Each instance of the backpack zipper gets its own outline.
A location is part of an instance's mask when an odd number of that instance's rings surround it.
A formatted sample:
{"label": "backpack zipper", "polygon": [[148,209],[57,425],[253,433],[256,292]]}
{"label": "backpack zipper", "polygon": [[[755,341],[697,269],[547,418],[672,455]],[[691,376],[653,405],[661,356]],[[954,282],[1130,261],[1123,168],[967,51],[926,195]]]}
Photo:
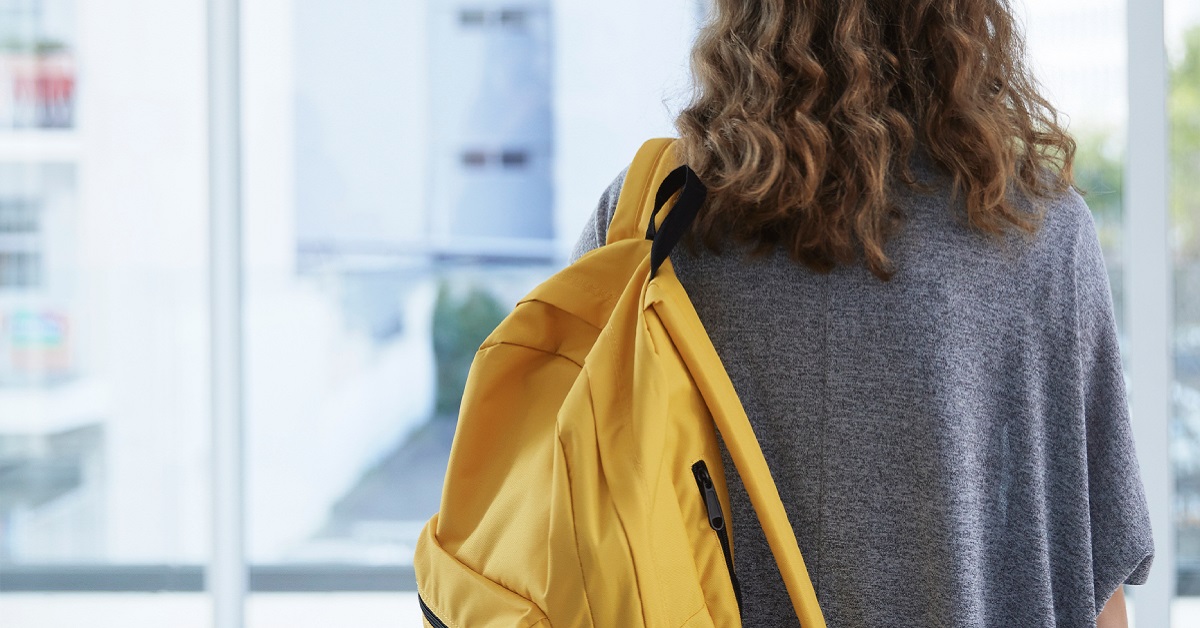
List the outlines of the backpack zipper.
{"label": "backpack zipper", "polygon": [[418,601],[423,614],[427,621],[435,628],[450,628],[447,624],[439,619],[427,605],[418,592]]}
{"label": "backpack zipper", "polygon": [[692,470],[702,498],[705,504],[709,525],[716,533],[720,542],[740,613],[742,605],[742,597],[739,583],[734,568],[729,539],[724,515],[721,504],[705,462],[701,460],[692,465]]}

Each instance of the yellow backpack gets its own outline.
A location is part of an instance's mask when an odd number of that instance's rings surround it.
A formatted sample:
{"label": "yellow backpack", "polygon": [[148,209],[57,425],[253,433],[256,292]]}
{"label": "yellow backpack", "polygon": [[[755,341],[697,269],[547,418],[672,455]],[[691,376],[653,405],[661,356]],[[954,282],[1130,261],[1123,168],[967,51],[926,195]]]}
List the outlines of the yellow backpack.
{"label": "yellow backpack", "polygon": [[[702,205],[706,190],[690,169],[678,165],[670,139],[649,140],[637,154],[627,174],[605,246],[592,251],[533,290],[482,344],[471,365],[439,510],[421,530],[414,561],[419,600],[427,625],[437,628],[528,627],[670,628],[740,626],[740,595],[734,574],[726,484],[714,426],[719,429],[746,487],[803,628],[826,626],[792,529],[744,409],[667,256]],[[661,210],[677,195],[669,213]]]}

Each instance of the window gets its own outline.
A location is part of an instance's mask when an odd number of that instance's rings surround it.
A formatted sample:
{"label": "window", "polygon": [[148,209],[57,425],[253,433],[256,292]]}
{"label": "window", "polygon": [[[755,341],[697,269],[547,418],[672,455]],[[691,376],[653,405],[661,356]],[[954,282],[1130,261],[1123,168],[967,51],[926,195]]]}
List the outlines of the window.
{"label": "window", "polygon": [[72,6],[70,2],[42,0],[3,0],[0,4],[0,127],[15,128],[72,128],[74,119],[75,61],[72,47],[74,30]]}
{"label": "window", "polygon": [[479,26],[484,25],[487,21],[488,14],[484,10],[470,9],[465,9],[460,12],[460,23],[465,26]]}
{"label": "window", "polygon": [[[73,165],[68,163],[42,163],[0,162],[0,293],[44,287],[44,258],[54,255],[66,255],[74,244],[70,231],[61,229],[64,220],[69,220],[74,215],[75,193],[75,173]],[[65,278],[60,274],[50,279],[54,285],[48,287],[62,289]]]}
{"label": "window", "polygon": [[[194,588],[187,611],[202,619],[207,605],[200,576],[209,552],[207,291],[203,1],[140,4],[121,0],[100,5],[74,0],[0,0],[0,618],[0,624],[39,627],[57,625],[41,591]],[[74,596],[53,603],[69,616],[105,615]],[[158,623],[167,615],[143,597],[143,622]],[[131,617],[113,597],[108,615]]]}
{"label": "window", "polygon": [[530,13],[529,9],[519,8],[489,9],[466,8],[459,10],[459,23],[465,27],[479,27],[494,26],[512,28],[520,28],[524,26]]}
{"label": "window", "polygon": [[[687,95],[687,53],[708,2],[497,0],[352,3],[329,0],[246,0],[242,1],[243,309],[247,626],[420,626],[411,564],[414,540],[438,503],[466,369],[479,342],[526,292],[562,264],[600,194],[646,137],[674,134],[671,117]],[[217,621],[205,576],[212,531],[211,365],[206,114],[206,1],[0,0],[0,624],[36,628],[88,625],[212,627]],[[1125,348],[1130,339],[1124,189],[1128,166],[1126,1],[1019,2],[1035,67],[1079,140],[1077,173],[1100,228]],[[1167,0],[1171,77],[1171,201],[1175,292],[1173,465],[1179,578],[1174,626],[1191,625],[1200,611],[1200,329],[1194,191],[1198,161],[1189,147],[1200,101],[1192,97],[1195,3]]]}
{"label": "window", "polygon": [[0,233],[12,234],[19,233],[36,233],[38,229],[38,219],[40,212],[40,201],[33,199],[23,198],[18,196],[4,199],[0,203]]}
{"label": "window", "polygon": [[19,252],[1,252],[0,257],[0,288],[34,288],[40,284],[40,258],[37,253]]}
{"label": "window", "polygon": [[[269,130],[294,139],[295,152],[285,152],[290,144],[249,144],[247,194],[262,201],[247,207],[247,319],[248,467],[250,558],[263,569],[363,562],[390,569],[393,577],[411,577],[411,556],[421,526],[436,511],[464,378],[475,349],[518,298],[559,265],[552,215],[549,5],[543,2],[521,10],[440,10],[431,5],[427,23],[412,19],[409,8],[382,2],[351,11],[331,0],[306,0],[294,8],[295,61],[291,84],[261,73],[248,75],[250,93],[295,113],[294,124]],[[455,26],[519,21],[527,27],[518,32],[460,30]],[[275,167],[290,163],[294,173],[281,181],[254,177],[256,166]],[[252,136],[277,122],[265,118],[248,120]],[[294,229],[253,229],[259,223],[294,225]]]}
{"label": "window", "polygon": [[506,168],[520,168],[526,166],[530,160],[529,152],[521,149],[505,149],[500,151],[491,153],[484,150],[467,150],[462,155],[462,164],[468,168],[481,168],[490,165]]}
{"label": "window", "polygon": [[1200,187],[1196,182],[1197,169],[1200,165],[1200,136],[1196,132],[1200,116],[1197,100],[1200,95],[1200,12],[1193,3],[1171,2],[1167,5],[1168,84],[1168,101],[1170,156],[1169,198],[1171,255],[1174,268],[1174,414],[1171,434],[1175,484],[1174,522],[1176,527],[1178,584],[1179,595],[1200,596],[1200,298]]}

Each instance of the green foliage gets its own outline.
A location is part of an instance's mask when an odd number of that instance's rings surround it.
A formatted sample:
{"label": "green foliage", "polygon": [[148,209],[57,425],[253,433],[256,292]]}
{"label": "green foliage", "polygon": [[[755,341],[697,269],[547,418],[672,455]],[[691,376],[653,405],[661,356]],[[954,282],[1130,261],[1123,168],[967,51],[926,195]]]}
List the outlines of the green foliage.
{"label": "green foliage", "polygon": [[1194,259],[1200,255],[1200,240],[1197,233],[1197,218],[1200,213],[1200,25],[1188,30],[1184,36],[1184,56],[1170,71],[1170,90],[1168,98],[1168,110],[1171,129],[1170,154],[1170,212],[1181,256]]}
{"label": "green foliage", "polygon": [[1106,134],[1094,132],[1075,136],[1077,148],[1074,171],[1076,185],[1083,191],[1089,207],[1099,222],[1118,222],[1121,218],[1121,207],[1123,199],[1123,162],[1120,154],[1109,149],[1109,138]]}
{"label": "green foliage", "polygon": [[[1170,127],[1169,204],[1172,228],[1180,257],[1194,259],[1200,256],[1200,25],[1186,31],[1182,58],[1170,68],[1170,90],[1168,96],[1168,111]],[[1111,148],[1109,136],[1102,133],[1081,133],[1076,135],[1078,146],[1075,169],[1076,183],[1084,192],[1089,206],[1095,215],[1106,248],[1115,247],[1120,235],[1120,215],[1123,192],[1123,156]]]}
{"label": "green foliage", "polygon": [[23,53],[30,52],[40,55],[44,55],[62,52],[68,50],[65,42],[55,40],[45,39],[31,40],[13,37],[8,37],[0,41],[0,51],[16,53]]}
{"label": "green foliage", "polygon": [[1075,185],[1081,190],[1094,217],[1102,246],[1108,254],[1118,249],[1123,231],[1122,218],[1124,167],[1122,154],[1114,148],[1108,133],[1093,131],[1075,135],[1077,146],[1074,168]]}
{"label": "green foliage", "polygon": [[472,287],[465,296],[456,298],[448,282],[441,281],[435,307],[432,333],[436,364],[437,387],[435,412],[438,417],[456,418],[470,365],[478,348],[505,316],[506,312],[498,300],[485,290],[478,287]]}

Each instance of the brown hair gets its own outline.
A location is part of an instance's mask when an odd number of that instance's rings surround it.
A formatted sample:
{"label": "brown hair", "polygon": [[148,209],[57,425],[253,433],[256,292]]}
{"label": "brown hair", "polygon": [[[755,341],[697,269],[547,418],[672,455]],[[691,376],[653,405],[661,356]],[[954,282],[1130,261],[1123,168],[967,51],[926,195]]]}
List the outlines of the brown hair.
{"label": "brown hair", "polygon": [[680,155],[709,187],[709,199],[688,236],[715,251],[725,236],[763,253],[780,244],[792,258],[821,273],[857,259],[861,248],[868,270],[887,281],[895,271],[882,246],[904,220],[889,193],[897,181],[920,189],[908,162],[918,144],[952,176],[954,193],[964,193],[968,223],[982,232],[999,236],[1013,225],[1029,235],[1037,231],[1045,211],[1023,212],[1009,195],[1014,187],[1036,201],[1072,187],[1075,144],[1023,62],[1024,44],[1006,0],[715,0],[715,9],[691,53],[696,95],[677,120]]}

